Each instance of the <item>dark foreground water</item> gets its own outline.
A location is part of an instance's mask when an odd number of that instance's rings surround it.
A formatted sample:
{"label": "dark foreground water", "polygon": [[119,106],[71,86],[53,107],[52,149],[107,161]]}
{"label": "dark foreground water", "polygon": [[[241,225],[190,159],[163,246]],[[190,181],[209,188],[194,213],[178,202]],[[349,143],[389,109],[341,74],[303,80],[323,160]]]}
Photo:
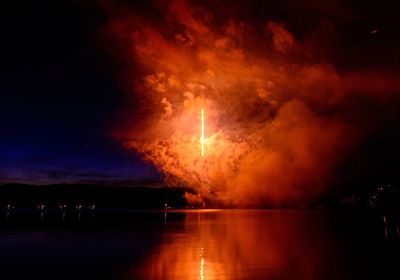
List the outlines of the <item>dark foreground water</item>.
{"label": "dark foreground water", "polygon": [[74,213],[50,212],[22,212],[0,213],[0,279],[275,279],[400,279],[399,222],[394,216],[354,211],[297,211],[202,210],[174,212],[149,212],[143,211],[127,213],[119,212]]}

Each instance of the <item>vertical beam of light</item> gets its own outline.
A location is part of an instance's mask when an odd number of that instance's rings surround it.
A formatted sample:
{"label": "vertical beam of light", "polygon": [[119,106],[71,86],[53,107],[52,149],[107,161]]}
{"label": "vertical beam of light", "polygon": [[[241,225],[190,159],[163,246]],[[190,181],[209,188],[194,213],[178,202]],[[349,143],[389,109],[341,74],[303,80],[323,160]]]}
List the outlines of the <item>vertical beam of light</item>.
{"label": "vertical beam of light", "polygon": [[200,268],[200,280],[204,280],[204,261],[205,263],[204,256],[204,250],[205,249],[201,248],[201,252],[200,257],[201,257]]}
{"label": "vertical beam of light", "polygon": [[204,110],[202,107],[201,112],[201,154],[203,158],[204,156]]}

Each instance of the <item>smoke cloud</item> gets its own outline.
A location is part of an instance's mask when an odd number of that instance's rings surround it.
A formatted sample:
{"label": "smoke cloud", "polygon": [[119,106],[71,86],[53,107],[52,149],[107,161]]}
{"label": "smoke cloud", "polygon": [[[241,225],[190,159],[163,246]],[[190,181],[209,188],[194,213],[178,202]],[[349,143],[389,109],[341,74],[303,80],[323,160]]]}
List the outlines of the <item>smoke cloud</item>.
{"label": "smoke cloud", "polygon": [[[355,110],[351,103],[359,104],[361,100],[386,104],[393,101],[400,87],[395,77],[369,69],[361,71],[340,71],[323,51],[318,51],[318,36],[322,31],[320,26],[296,36],[286,27],[285,22],[257,17],[247,6],[212,4],[207,5],[192,1],[156,1],[138,8],[104,2],[103,6],[109,14],[109,32],[117,43],[116,49],[126,66],[124,72],[127,82],[127,91],[132,97],[132,102],[125,111],[115,134],[128,149],[134,149],[163,173],[168,184],[190,186],[204,196],[209,197],[227,205],[254,206],[293,200],[307,202],[324,192],[336,178],[335,171],[345,158],[370,132],[369,125],[361,121],[367,113]],[[203,107],[205,112],[205,156],[201,158],[201,125],[200,112]]]}

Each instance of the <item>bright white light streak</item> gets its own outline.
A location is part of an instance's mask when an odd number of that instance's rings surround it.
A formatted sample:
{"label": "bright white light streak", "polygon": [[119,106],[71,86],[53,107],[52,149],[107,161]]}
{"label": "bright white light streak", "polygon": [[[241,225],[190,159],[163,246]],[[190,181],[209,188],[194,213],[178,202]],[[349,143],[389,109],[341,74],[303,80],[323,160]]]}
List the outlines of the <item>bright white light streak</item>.
{"label": "bright white light streak", "polygon": [[201,247],[201,251],[200,258],[201,256],[200,269],[200,280],[204,280],[204,262],[205,264],[204,255],[203,257],[204,253],[204,249],[202,248]]}
{"label": "bright white light streak", "polygon": [[201,112],[201,154],[203,158],[204,156],[204,151],[205,153],[204,148],[204,110],[202,107]]}

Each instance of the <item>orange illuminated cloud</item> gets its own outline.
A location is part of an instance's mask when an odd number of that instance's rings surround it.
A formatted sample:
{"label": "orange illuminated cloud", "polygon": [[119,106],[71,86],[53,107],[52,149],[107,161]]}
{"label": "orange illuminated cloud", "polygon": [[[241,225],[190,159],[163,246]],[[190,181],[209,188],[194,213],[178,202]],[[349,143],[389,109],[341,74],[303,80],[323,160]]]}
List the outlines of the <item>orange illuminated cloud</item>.
{"label": "orange illuminated cloud", "polygon": [[[292,199],[306,202],[323,192],[331,180],[334,168],[341,162],[342,156],[358,142],[359,133],[341,110],[344,101],[354,92],[366,91],[373,98],[379,99],[379,91],[400,88],[399,84],[379,74],[367,73],[340,74],[334,66],[311,54],[305,45],[288,30],[282,22],[267,21],[262,23],[262,28],[258,28],[250,18],[236,18],[234,14],[219,18],[219,12],[190,2],[191,1],[157,1],[152,4],[158,16],[153,18],[140,15],[134,11],[115,12],[115,6],[105,6],[110,11],[110,32],[121,42],[129,46],[123,57],[133,66],[131,76],[128,68],[127,74],[137,106],[125,116],[116,133],[126,147],[137,151],[166,175],[166,183],[193,187],[205,196],[209,196],[228,205],[261,205],[271,202],[281,202]],[[203,140],[200,113],[204,108],[205,114],[206,135]],[[203,144],[206,151],[203,158],[199,149]]]}

